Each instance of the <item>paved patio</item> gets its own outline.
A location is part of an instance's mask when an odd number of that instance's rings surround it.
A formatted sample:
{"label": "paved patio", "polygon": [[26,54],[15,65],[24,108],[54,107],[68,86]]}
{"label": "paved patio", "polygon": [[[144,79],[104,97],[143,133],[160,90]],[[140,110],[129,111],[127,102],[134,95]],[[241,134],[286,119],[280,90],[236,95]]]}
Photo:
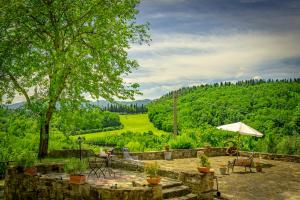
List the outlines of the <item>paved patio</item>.
{"label": "paved patio", "polygon": [[[232,160],[236,157],[223,156],[218,157],[208,157],[211,163],[219,182],[219,189],[222,194],[224,194],[231,199],[244,200],[261,200],[265,199],[284,200],[300,200],[300,163],[285,162],[260,159],[262,163],[266,164],[266,168],[263,168],[263,173],[257,173],[254,168],[251,174],[248,169],[246,173],[244,167],[235,167],[235,172],[228,175],[221,175],[218,169],[220,164],[225,164],[230,160]],[[190,158],[188,159],[176,159],[171,161],[157,160],[161,167],[177,171],[197,171],[198,162],[198,158]],[[152,161],[144,161],[148,163]]]}
{"label": "paved patio", "polygon": [[[146,180],[147,176],[143,173],[139,172],[130,171],[115,169],[112,171],[116,172],[114,176],[110,176],[107,174],[104,179],[104,177],[103,176],[97,177],[94,175],[89,176],[87,179],[87,183],[98,185],[104,187],[108,187],[117,186],[117,188],[122,189],[131,188],[134,186],[147,186],[148,184]],[[64,173],[49,173],[41,176],[45,177],[69,180],[69,175]],[[164,185],[173,184],[178,182],[172,179],[164,177],[161,177],[161,184]],[[89,171],[86,171],[85,174],[88,175]]]}

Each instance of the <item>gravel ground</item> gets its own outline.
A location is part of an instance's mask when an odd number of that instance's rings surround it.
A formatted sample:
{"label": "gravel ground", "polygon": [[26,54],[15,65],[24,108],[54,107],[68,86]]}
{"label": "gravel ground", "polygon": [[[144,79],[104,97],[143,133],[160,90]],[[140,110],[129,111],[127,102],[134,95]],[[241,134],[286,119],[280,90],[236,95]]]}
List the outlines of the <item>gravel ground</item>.
{"label": "gravel ground", "polygon": [[[236,167],[233,173],[231,172],[227,175],[221,175],[218,169],[221,164],[225,164],[230,160],[232,160],[236,157],[222,156],[219,157],[210,157],[209,159],[215,171],[215,173],[218,178],[220,192],[231,199],[238,200],[289,200],[300,200],[300,163],[287,162],[268,160],[261,159],[260,161],[265,165],[262,173],[258,173],[253,167],[253,173],[250,173],[248,168],[246,173],[244,167]],[[176,159],[171,161],[157,160],[161,165],[162,168],[167,168],[179,171],[197,171],[198,162],[198,158],[190,158],[188,159]],[[258,159],[254,160],[258,162]]]}

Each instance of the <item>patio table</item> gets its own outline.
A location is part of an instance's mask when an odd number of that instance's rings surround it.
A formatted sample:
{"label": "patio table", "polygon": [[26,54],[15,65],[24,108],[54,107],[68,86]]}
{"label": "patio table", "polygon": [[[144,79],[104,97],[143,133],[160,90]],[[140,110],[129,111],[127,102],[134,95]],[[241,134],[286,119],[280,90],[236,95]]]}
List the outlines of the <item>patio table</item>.
{"label": "patio table", "polygon": [[111,177],[112,173],[113,174],[115,178],[115,172],[112,170],[111,165],[111,160],[117,155],[106,154],[108,155],[99,155],[100,158],[105,159],[106,163],[104,167],[103,171],[107,171]]}

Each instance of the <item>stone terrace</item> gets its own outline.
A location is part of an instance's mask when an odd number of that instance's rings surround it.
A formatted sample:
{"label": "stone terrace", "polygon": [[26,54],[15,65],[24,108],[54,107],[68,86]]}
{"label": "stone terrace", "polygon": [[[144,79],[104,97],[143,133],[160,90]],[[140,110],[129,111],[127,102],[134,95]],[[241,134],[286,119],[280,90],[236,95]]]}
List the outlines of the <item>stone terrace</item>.
{"label": "stone terrace", "polygon": [[[224,156],[219,156],[217,157],[209,157],[212,166],[215,170],[215,174],[218,178],[219,186],[219,190],[221,194],[230,199],[237,199],[250,200],[254,199],[258,200],[263,199],[275,199],[282,200],[280,199],[300,200],[300,163],[278,161],[261,159],[261,162],[267,167],[263,168],[263,173],[257,173],[253,167],[253,173],[250,173],[248,168],[246,173],[244,167],[235,167],[234,172],[230,171],[229,175],[221,175],[218,170],[220,164],[227,164],[228,160],[232,160],[236,157]],[[165,169],[177,171],[197,172],[198,158],[188,158],[186,159],[175,159],[170,161],[160,160],[156,161]],[[143,161],[147,163],[152,161]],[[259,160],[255,157],[255,161]]]}

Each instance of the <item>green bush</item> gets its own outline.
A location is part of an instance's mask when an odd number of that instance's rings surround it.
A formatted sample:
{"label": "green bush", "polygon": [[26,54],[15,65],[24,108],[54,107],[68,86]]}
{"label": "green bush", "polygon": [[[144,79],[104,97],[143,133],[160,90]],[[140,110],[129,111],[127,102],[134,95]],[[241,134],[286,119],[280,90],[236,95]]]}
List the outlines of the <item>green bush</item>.
{"label": "green bush", "polygon": [[144,145],[136,141],[132,141],[128,143],[127,142],[126,146],[129,150],[131,152],[144,152],[144,148],[145,149]]}
{"label": "green bush", "polygon": [[64,166],[64,171],[69,174],[76,175],[82,174],[87,168],[88,167],[88,163],[86,159],[81,160],[77,158],[71,158],[68,163],[67,162]]}
{"label": "green bush", "polygon": [[36,164],[37,158],[37,154],[33,152],[29,151],[22,151],[24,152],[20,152],[19,155],[18,155],[16,160],[17,166],[22,166],[20,167],[28,168],[34,166],[35,162]]}
{"label": "green bush", "polygon": [[176,138],[173,138],[169,143],[172,149],[190,149],[194,147],[194,145],[192,139],[185,135],[179,135],[181,136],[176,136]]}
{"label": "green bush", "polygon": [[158,175],[158,173],[160,169],[160,165],[156,162],[151,162],[153,163],[146,163],[144,169],[144,171],[148,176],[153,177],[157,177]]}

